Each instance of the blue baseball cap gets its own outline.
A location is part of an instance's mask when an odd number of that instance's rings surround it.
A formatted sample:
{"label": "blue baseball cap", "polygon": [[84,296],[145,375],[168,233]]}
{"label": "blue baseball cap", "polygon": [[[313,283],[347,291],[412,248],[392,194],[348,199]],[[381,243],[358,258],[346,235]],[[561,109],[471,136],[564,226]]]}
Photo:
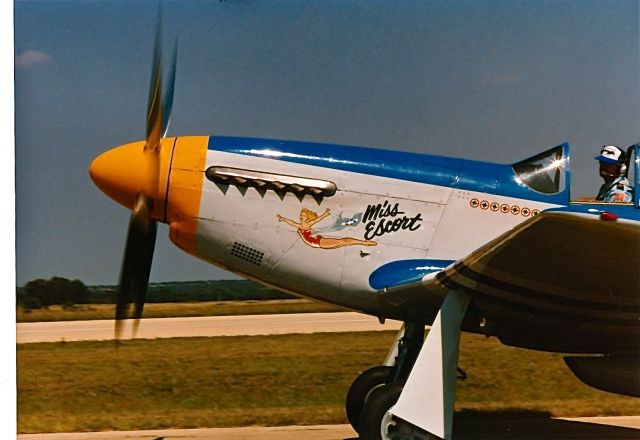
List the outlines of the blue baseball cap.
{"label": "blue baseball cap", "polygon": [[623,163],[625,159],[625,155],[623,151],[618,147],[614,145],[605,145],[602,149],[599,156],[597,156],[593,159],[609,164],[619,164]]}

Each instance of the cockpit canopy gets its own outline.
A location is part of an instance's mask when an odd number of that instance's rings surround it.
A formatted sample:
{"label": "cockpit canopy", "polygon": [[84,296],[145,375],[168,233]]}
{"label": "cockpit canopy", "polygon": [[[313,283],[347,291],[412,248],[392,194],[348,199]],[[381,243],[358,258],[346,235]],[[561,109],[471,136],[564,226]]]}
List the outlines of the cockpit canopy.
{"label": "cockpit canopy", "polygon": [[627,177],[634,189],[634,204],[636,208],[640,208],[640,144],[634,144],[627,149]]}
{"label": "cockpit canopy", "polygon": [[537,192],[544,194],[557,194],[563,192],[567,186],[567,178],[569,158],[566,144],[563,144],[532,157],[524,160],[513,165],[513,169],[516,174],[516,181],[522,185],[524,185]]}

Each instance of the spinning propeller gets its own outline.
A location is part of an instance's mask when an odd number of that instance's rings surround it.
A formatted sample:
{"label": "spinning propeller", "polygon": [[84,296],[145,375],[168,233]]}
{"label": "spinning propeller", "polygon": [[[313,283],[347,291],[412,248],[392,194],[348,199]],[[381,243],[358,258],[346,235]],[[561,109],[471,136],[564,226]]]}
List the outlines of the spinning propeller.
{"label": "spinning propeller", "polygon": [[[173,93],[175,81],[177,54],[177,42],[174,48],[170,74],[163,94],[161,36],[160,25],[158,25],[155,42],[152,75],[146,118],[146,140],[143,147],[143,161],[146,165],[145,185],[137,195],[131,214],[123,262],[119,282],[117,298],[115,332],[116,339],[120,339],[124,319],[135,318],[133,333],[136,333],[143,310],[148,284],[155,244],[157,229],[157,221],[151,216],[154,205],[159,199],[161,140],[165,135],[168,128],[173,100]],[[129,315],[132,303],[134,304],[133,315]],[[144,172],[138,169],[138,173]]]}

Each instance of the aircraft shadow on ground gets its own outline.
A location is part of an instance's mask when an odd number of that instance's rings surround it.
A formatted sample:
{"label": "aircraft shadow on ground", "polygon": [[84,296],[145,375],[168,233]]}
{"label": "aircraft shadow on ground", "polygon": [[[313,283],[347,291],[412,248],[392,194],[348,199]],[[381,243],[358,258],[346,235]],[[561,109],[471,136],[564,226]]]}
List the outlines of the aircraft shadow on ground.
{"label": "aircraft shadow on ground", "polygon": [[596,424],[592,423],[553,419],[550,412],[513,409],[505,411],[462,411],[456,413],[454,424],[454,439],[459,440],[576,440],[615,440],[640,439],[640,430],[629,428]]}

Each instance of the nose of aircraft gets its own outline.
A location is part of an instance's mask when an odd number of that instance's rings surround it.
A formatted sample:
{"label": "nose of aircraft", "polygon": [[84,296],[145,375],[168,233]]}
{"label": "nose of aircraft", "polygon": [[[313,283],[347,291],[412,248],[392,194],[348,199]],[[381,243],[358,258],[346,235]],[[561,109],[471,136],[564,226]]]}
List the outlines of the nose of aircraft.
{"label": "nose of aircraft", "polygon": [[144,149],[145,141],[135,142],[117,147],[107,151],[96,158],[90,166],[89,172],[93,181],[99,189],[114,200],[132,210],[141,193],[153,199],[152,218],[160,221],[164,221],[169,159],[174,139],[162,139],[162,145],[158,154]]}

